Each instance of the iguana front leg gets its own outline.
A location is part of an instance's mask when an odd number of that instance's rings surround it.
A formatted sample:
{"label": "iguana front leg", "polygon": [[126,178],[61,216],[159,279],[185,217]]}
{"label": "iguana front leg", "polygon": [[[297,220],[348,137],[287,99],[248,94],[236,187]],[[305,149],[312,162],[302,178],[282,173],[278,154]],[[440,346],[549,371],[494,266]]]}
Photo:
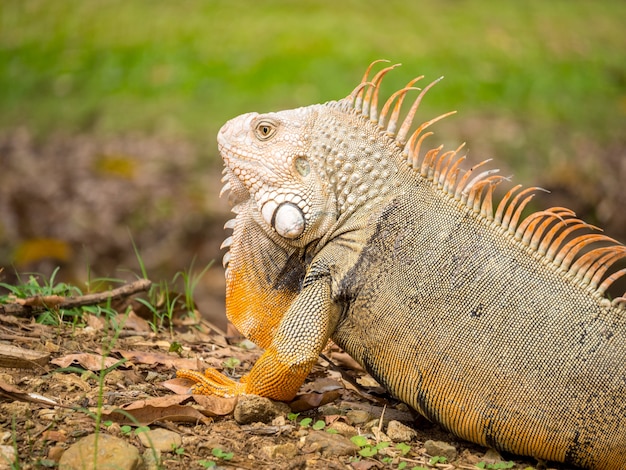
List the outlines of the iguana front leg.
{"label": "iguana front leg", "polygon": [[177,371],[177,376],[187,378],[197,382],[192,388],[192,393],[209,395],[210,394],[226,397],[244,394],[255,394],[282,401],[289,401],[295,396],[328,340],[337,323],[339,315],[339,308],[331,299],[330,277],[324,276],[313,281],[304,287],[284,316],[271,344],[255,364],[249,374],[243,377],[240,382],[236,382],[213,369],[207,369],[204,375],[197,372],[186,370]]}

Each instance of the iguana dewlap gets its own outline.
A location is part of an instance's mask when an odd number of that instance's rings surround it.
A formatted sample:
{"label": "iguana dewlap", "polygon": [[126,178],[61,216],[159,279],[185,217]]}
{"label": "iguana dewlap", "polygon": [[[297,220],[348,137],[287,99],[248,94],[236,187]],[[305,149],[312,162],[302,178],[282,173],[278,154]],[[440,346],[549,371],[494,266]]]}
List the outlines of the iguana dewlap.
{"label": "iguana dewlap", "polygon": [[442,152],[441,146],[421,154],[426,128],[439,117],[410,131],[416,108],[430,85],[420,94],[401,121],[401,104],[418,79],[392,95],[381,108],[378,104],[379,85],[390,66],[369,79],[370,66],[361,84],[346,99],[275,113],[242,115],[226,123],[218,135],[219,148],[226,166],[224,179],[236,217],[225,225],[234,232],[226,241],[227,316],[243,334],[266,350],[247,376],[237,383],[211,369],[202,375],[182,370],[180,375],[198,381],[193,392],[223,395],[253,393],[284,401],[293,398],[330,337],[347,351],[396,397],[464,439],[509,452],[596,469],[626,468],[626,296],[610,299],[604,293],[626,270],[615,264],[626,258],[626,247],[597,232],[565,208],[555,208],[520,216],[536,188],[522,190],[515,185],[493,209],[493,188],[505,178],[478,166],[462,172],[457,151]]}

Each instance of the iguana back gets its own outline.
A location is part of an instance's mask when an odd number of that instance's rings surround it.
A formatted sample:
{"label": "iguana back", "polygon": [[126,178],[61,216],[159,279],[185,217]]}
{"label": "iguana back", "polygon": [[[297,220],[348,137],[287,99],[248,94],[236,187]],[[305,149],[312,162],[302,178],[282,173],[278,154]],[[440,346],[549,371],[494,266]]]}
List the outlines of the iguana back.
{"label": "iguana back", "polygon": [[401,104],[418,79],[413,80],[378,107],[378,93],[383,76],[394,67],[385,68],[370,79],[370,66],[358,88],[344,100],[275,113],[242,115],[228,122],[217,137],[226,166],[225,180],[236,217],[226,225],[235,231],[226,241],[227,313],[234,325],[266,350],[243,382],[233,382],[211,369],[204,376],[184,370],[181,374],[198,382],[194,392],[226,395],[254,393],[288,401],[295,395],[329,337],[346,350],[394,395],[462,438],[501,450],[596,469],[626,468],[626,296],[608,299],[604,293],[626,271],[617,264],[626,257],[626,247],[601,234],[564,207],[520,215],[538,188],[513,187],[493,208],[493,189],[505,179],[481,164],[462,172],[459,151],[442,152],[441,146],[421,154],[426,129],[441,116],[410,130],[418,105],[431,84],[420,93],[402,120]]}
{"label": "iguana back", "polygon": [[336,343],[343,347],[395,396],[464,439],[510,452],[597,468],[622,468],[626,459],[626,314],[570,280],[539,256],[529,256],[528,250],[490,224],[478,220],[433,193],[431,186],[423,185],[395,199],[385,209],[359,260],[342,279],[337,297],[351,299],[332,337]]}

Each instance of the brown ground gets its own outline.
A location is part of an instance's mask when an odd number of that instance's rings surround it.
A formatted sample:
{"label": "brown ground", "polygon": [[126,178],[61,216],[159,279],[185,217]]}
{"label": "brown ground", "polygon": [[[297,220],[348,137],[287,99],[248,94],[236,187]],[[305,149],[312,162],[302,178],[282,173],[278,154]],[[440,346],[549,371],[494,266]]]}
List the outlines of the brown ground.
{"label": "brown ground", "polygon": [[[177,312],[172,330],[153,333],[147,322],[135,314],[105,318],[97,315],[84,316],[85,325],[46,326],[34,323],[30,319],[6,315],[0,316],[0,350],[8,344],[41,354],[29,368],[3,367],[0,372],[0,444],[16,448],[19,464],[12,467],[26,469],[55,467],[64,452],[80,439],[94,433],[98,411],[102,412],[100,433],[119,437],[136,448],[148,460],[151,453],[136,434],[137,424],[147,425],[152,429],[164,428],[180,438],[179,444],[160,454],[162,468],[182,469],[203,468],[213,462],[224,468],[261,469],[287,468],[298,469],[438,468],[443,469],[472,469],[482,462],[490,468],[542,468],[534,459],[502,458],[492,451],[460,440],[412,414],[404,405],[393,400],[336,348],[326,351],[342,368],[342,373],[332,370],[322,358],[290,407],[300,412],[295,422],[287,409],[269,405],[270,416],[264,416],[265,410],[242,411],[243,405],[230,400],[205,397],[195,401],[187,392],[189,384],[181,379],[174,379],[176,369],[213,366],[237,377],[249,370],[260,352],[235,346],[242,338],[229,338],[205,321],[179,317]],[[371,457],[358,456],[358,448],[346,448],[353,433],[363,435],[372,446],[389,439],[378,431],[381,413],[384,434],[390,419],[400,421],[417,431],[414,436],[400,437],[405,453],[394,442]],[[453,447],[457,455],[451,462],[432,464],[427,440],[442,441]],[[322,422],[320,431],[299,423],[306,416]],[[358,392],[344,377],[356,378],[363,385]],[[137,419],[133,424],[127,416],[112,411],[121,407]],[[214,456],[214,448],[233,456],[228,460]],[[42,403],[43,399],[54,399],[57,405]],[[170,352],[176,345],[183,345],[177,352]],[[138,313],[143,313],[137,303],[133,303]],[[338,434],[329,434],[330,428],[338,430]]]}

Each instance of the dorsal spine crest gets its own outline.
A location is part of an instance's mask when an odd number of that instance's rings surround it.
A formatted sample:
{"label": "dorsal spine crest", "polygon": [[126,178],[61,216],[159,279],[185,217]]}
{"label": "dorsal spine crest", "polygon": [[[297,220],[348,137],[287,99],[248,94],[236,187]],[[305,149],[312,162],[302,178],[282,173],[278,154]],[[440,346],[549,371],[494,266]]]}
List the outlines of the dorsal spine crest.
{"label": "dorsal spine crest", "polygon": [[[494,209],[493,192],[498,185],[509,178],[497,174],[499,169],[478,170],[490,160],[483,161],[463,172],[461,165],[466,157],[459,154],[464,145],[454,150],[442,153],[443,146],[431,149],[420,158],[422,144],[432,132],[423,132],[434,123],[454,113],[443,114],[421,124],[409,135],[416,113],[425,94],[444,77],[439,78],[420,90],[414,86],[423,76],[416,77],[404,87],[392,94],[378,111],[379,92],[384,76],[401,64],[395,64],[382,69],[369,81],[370,72],[377,63],[389,61],[379,60],[370,64],[360,83],[347,98],[334,103],[341,111],[355,114],[377,126],[380,135],[390,139],[399,150],[399,155],[415,173],[479,218],[491,225],[501,233],[522,246],[539,259],[561,271],[574,282],[601,298],[615,281],[626,275],[626,267],[607,274],[616,263],[626,258],[626,247],[608,236],[598,233],[599,229],[577,218],[571,210],[559,207],[533,212],[522,219],[522,213],[538,191],[546,191],[539,187],[522,188],[519,184],[512,187],[502,198]],[[408,93],[415,90],[420,92],[399,125],[401,108]],[[626,305],[626,293],[610,301],[612,306],[623,309]],[[574,233],[583,229],[585,233]]]}

